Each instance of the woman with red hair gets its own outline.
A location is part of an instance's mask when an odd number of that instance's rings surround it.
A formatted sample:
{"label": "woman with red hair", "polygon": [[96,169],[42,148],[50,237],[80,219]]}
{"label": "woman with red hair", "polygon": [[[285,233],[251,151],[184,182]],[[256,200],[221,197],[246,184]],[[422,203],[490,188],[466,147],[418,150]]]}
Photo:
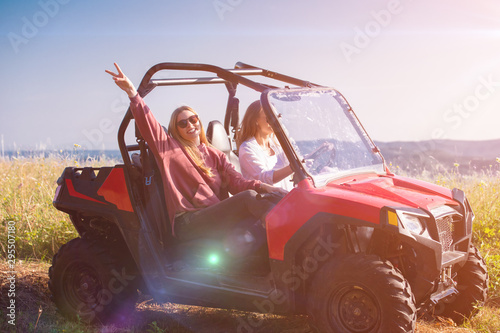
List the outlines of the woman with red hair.
{"label": "woman with red hair", "polygon": [[250,179],[256,179],[268,184],[277,186],[290,191],[293,187],[291,179],[292,170],[286,157],[281,147],[276,138],[273,130],[268,122],[259,100],[258,100],[249,105],[245,114],[237,136],[237,143],[239,154],[239,159],[242,173],[245,178]]}

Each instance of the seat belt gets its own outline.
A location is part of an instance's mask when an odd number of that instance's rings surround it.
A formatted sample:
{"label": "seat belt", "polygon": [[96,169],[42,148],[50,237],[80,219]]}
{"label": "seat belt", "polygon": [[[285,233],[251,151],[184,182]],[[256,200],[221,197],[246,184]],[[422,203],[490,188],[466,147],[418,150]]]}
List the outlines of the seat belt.
{"label": "seat belt", "polygon": [[225,84],[229,94],[224,123],[224,127],[228,135],[230,134],[229,127],[230,125],[232,128],[232,132],[235,133],[237,128],[239,125],[239,99],[235,97],[237,89],[237,83],[227,82]]}
{"label": "seat belt", "polygon": [[147,207],[145,208],[149,216],[154,219],[154,228],[158,234],[160,242],[164,248],[168,247],[172,239],[171,232],[171,228],[168,217],[164,214],[162,208],[167,204],[162,200],[163,196],[160,192],[155,182],[161,181],[161,176],[155,174],[155,171],[152,166],[154,157],[153,153],[148,153],[147,147],[145,141],[141,138],[138,142],[141,153],[142,161],[142,167],[144,185],[145,203]]}
{"label": "seat belt", "polygon": [[142,162],[143,179],[145,187],[146,186],[150,186],[154,175],[154,171],[151,166],[151,163],[144,139],[143,139],[138,140],[138,141],[142,159],[141,164]]}

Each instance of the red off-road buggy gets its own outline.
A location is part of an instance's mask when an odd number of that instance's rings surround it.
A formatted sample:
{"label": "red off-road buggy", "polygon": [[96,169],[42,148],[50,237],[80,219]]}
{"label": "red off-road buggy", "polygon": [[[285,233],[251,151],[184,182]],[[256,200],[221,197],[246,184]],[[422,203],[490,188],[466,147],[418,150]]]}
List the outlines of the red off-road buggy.
{"label": "red off-road buggy", "polygon": [[[64,315],[90,322],[115,322],[123,319],[134,308],[138,289],[159,301],[283,314],[309,314],[313,326],[321,332],[409,332],[414,330],[417,315],[439,314],[460,321],[471,314],[477,302],[482,303],[486,297],[488,277],[484,261],[471,241],[474,214],[463,192],[458,189],[449,190],[435,185],[394,175],[343,96],[337,90],[238,62],[233,70],[209,65],[178,63],[162,63],[152,67],[145,75],[138,90],[142,98],[158,87],[210,84],[225,84],[229,96],[224,117],[207,125],[207,135],[212,144],[225,152],[234,164],[239,164],[232,143],[232,135],[239,121],[238,98],[240,87],[261,100],[270,123],[293,169],[295,188],[279,201],[267,217],[267,244],[243,257],[233,254],[239,250],[227,244],[244,246],[245,238],[230,230],[224,240],[203,239],[182,243],[173,237],[165,208],[162,185],[156,161],[138,130],[132,143],[125,143],[127,127],[134,131],[132,112],[127,111],[119,129],[118,138],[123,164],[98,168],[67,167],[59,180],[54,202],[55,208],[68,213],[80,237],[63,245],[53,259],[49,285],[57,306]],[[205,72],[203,77],[172,78],[173,71]],[[235,329],[253,331],[260,322],[250,321]],[[158,72],[168,78],[152,78]]]}

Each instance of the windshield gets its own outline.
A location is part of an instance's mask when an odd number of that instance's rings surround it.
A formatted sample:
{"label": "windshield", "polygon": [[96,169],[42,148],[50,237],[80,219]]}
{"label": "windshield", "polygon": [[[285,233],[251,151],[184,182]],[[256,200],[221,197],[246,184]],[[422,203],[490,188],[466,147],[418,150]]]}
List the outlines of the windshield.
{"label": "windshield", "polygon": [[269,92],[268,100],[277,116],[296,154],[308,173],[312,176],[316,186],[323,186],[329,181],[349,174],[369,172],[385,173],[382,156],[374,151],[375,147],[361,126],[344,98],[334,90],[318,90],[296,91],[290,90]]}

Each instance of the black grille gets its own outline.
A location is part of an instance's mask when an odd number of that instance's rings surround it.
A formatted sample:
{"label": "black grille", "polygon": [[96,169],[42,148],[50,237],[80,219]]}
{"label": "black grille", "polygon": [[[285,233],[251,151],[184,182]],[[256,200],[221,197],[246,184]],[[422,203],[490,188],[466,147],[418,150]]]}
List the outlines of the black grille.
{"label": "black grille", "polygon": [[447,215],[436,220],[439,236],[440,244],[441,242],[443,252],[450,251],[453,243],[453,237],[454,223],[460,221],[460,215]]}
{"label": "black grille", "polygon": [[452,232],[452,224],[453,220],[451,216],[446,216],[438,219],[436,220],[439,234],[439,239],[442,246],[443,253],[444,252],[449,251],[451,247],[452,241],[453,243]]}

